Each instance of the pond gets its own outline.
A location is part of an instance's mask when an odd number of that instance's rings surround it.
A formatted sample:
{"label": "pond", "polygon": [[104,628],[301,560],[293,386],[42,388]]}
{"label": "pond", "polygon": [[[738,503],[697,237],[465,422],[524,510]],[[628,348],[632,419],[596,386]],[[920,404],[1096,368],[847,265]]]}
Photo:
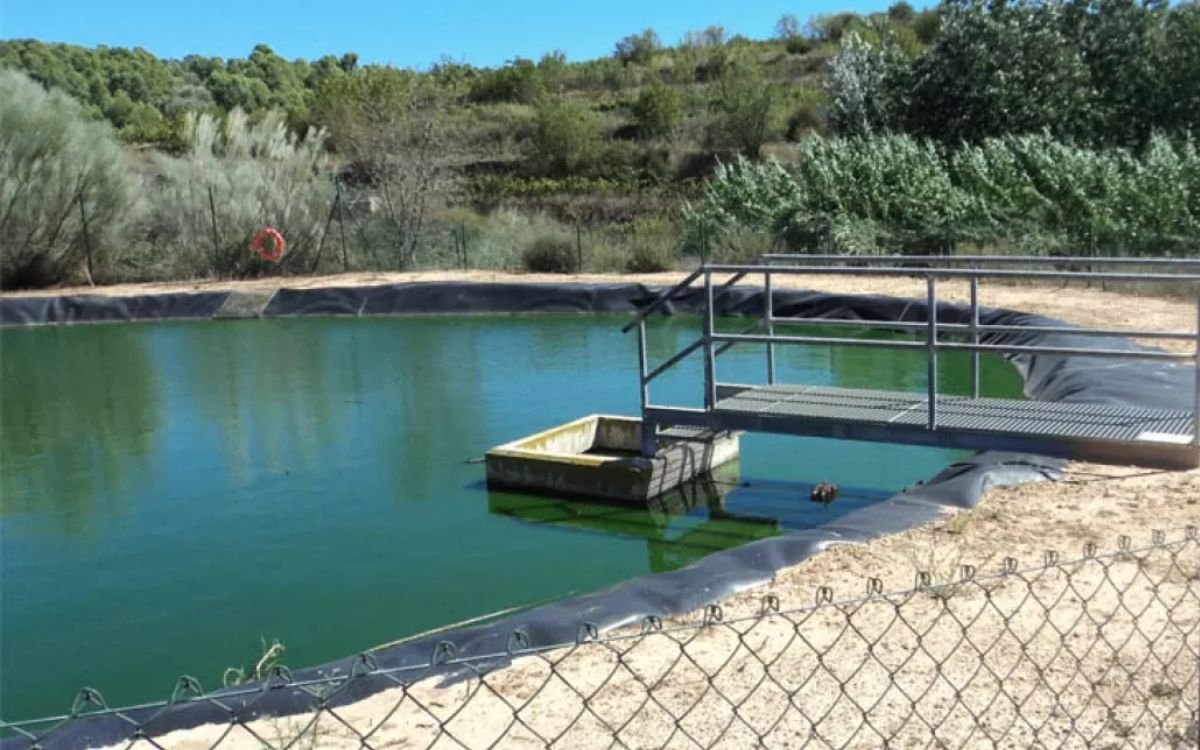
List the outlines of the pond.
{"label": "pond", "polygon": [[[677,568],[719,549],[823,523],[934,474],[958,454],[925,448],[745,435],[740,463],[688,496],[646,511],[485,490],[479,457],[491,446],[594,412],[637,414],[635,339],[620,334],[621,316],[369,318],[365,319],[292,319],[5,329],[0,340],[0,664],[0,704],[10,720],[64,711],[83,684],[99,689],[111,705],[166,698],[178,674],[194,674],[206,688],[218,688],[225,667],[253,665],[264,639],[283,642],[287,665],[314,665],[449,623],[605,587],[636,576]],[[923,352],[819,347],[778,347],[779,381],[923,390]],[[699,405],[701,361],[694,356],[652,386],[654,401]],[[658,362],[697,336],[696,317],[655,319],[647,336],[651,360]],[[761,382],[765,362],[761,347],[735,347],[719,360],[722,381]],[[984,358],[983,394],[1019,396],[1021,379],[1006,362]],[[964,392],[968,358],[942,357],[942,386],[948,392]],[[840,484],[842,498],[827,506],[810,502],[806,488],[818,480]]]}

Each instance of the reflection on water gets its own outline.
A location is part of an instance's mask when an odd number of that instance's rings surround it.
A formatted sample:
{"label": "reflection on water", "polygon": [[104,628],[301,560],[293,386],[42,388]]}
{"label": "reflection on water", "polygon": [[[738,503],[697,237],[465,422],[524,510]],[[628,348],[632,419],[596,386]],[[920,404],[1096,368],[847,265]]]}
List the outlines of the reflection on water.
{"label": "reflection on water", "polygon": [[75,533],[90,526],[97,514],[121,513],[123,497],[106,489],[130,487],[141,479],[141,470],[155,448],[155,434],[163,420],[160,393],[144,337],[133,328],[117,327],[100,337],[84,326],[31,331],[13,330],[3,332],[0,366],[0,517],[16,513],[29,513],[49,504],[47,519],[64,532]]}
{"label": "reflection on water", "polygon": [[645,541],[649,571],[657,572],[673,571],[712,553],[781,534],[787,528],[812,528],[892,495],[887,491],[844,487],[838,499],[830,503],[817,503],[809,499],[813,483],[742,480],[737,461],[720,466],[710,477],[699,478],[647,502],[644,506],[577,501],[488,490],[488,505],[490,512],[535,525],[552,527],[559,530],[622,536]]}

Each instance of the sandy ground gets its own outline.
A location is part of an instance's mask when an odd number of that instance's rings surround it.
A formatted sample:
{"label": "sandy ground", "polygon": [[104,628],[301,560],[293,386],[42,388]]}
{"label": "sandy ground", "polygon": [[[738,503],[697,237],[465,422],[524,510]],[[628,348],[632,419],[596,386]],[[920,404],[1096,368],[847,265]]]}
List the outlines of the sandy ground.
{"label": "sandy ground", "polygon": [[[721,602],[722,622],[702,628],[695,612],[642,639],[608,633],[603,641],[519,659],[513,666],[446,688],[429,681],[387,691],[355,704],[298,717],[202,727],[154,738],[162,748],[357,747],[511,748],[666,747],[917,747],[1196,747],[1200,640],[1200,545],[1184,529],[1200,523],[1200,472],[1164,472],[1076,463],[1062,482],[991,491],[975,511],[953,513],[933,525],[856,546],[836,547],[779,574],[769,584]],[[1194,328],[1196,307],[1187,301],[1095,289],[983,286],[982,304],[1041,313],[1089,327]],[[132,285],[48,292],[122,294],[218,289],[362,285],[435,280],[674,283],[682,274],[567,277],[470,272],[460,273],[372,274],[215,284]],[[986,581],[1010,558],[1035,566],[1053,549],[1063,561],[1079,559],[1089,544],[1103,552],[1149,544],[1157,528],[1178,546]],[[829,291],[923,297],[921,280],[806,277],[779,284]],[[811,609],[826,586],[836,600],[911,588],[922,570],[932,586],[921,592]],[[942,298],[966,300],[966,285],[945,283]],[[960,583],[963,565],[974,566],[976,581]]]}

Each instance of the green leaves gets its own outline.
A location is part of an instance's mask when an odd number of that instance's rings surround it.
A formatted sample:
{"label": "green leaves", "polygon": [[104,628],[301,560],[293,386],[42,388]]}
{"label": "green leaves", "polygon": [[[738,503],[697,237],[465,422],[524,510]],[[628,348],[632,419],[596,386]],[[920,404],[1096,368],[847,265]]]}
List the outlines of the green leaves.
{"label": "green leaves", "polygon": [[775,162],[759,165],[743,161],[721,169],[705,187],[701,201],[684,212],[690,233],[708,232],[710,236],[740,228],[772,233],[796,250],[814,249],[853,252],[913,249],[924,253],[963,241],[1082,253],[1150,254],[1195,252],[1189,245],[1200,232],[1200,155],[1193,140],[1177,145],[1157,135],[1140,158],[1127,149],[1087,149],[1059,141],[1047,135],[998,137],[947,151],[933,142],[904,136],[879,136],[850,139],[807,138],[798,145],[800,157],[790,173]]}

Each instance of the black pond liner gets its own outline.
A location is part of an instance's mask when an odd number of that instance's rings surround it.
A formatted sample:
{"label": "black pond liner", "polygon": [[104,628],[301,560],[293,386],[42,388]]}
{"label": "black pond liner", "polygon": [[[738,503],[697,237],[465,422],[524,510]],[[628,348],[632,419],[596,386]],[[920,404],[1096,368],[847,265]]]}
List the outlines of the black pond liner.
{"label": "black pond liner", "polygon": [[[423,638],[273,678],[271,684],[218,691],[223,708],[205,700],[70,719],[44,739],[41,746],[50,750],[114,744],[132,738],[139,723],[148,736],[204,725],[310,712],[314,696],[291,683],[312,683],[353,675],[326,704],[335,708],[401,684],[438,675],[451,682],[473,673],[463,660],[484,671],[505,664],[513,653],[572,643],[608,629],[695,610],[768,579],[775,573],[835,544],[856,543],[923,525],[940,517],[947,507],[973,508],[989,488],[1059,478],[1066,464],[1060,459],[1016,453],[984,452],[952,464],[931,479],[816,528],[795,531],[711,554],[679,570],[639,577],[598,592],[559,601],[483,624]],[[445,314],[634,312],[653,301],[659,290],[636,284],[547,284],[441,282],[277,291],[261,311],[262,317]],[[1165,409],[1192,409],[1194,368],[1188,365],[1082,356],[1019,354],[1008,358],[1024,378],[1024,395],[1033,400],[1120,405]],[[0,325],[212,318],[235,292],[126,297],[0,298]],[[848,295],[780,289],[773,294],[776,316],[885,321],[926,322],[926,303],[875,295]],[[982,334],[981,343],[1080,348],[1147,349],[1124,338],[1022,332]],[[718,296],[717,315],[762,315],[763,290],[735,287]],[[1012,326],[1066,326],[1059,320],[1012,311],[985,308],[980,311],[981,324]],[[703,289],[686,289],[662,309],[664,313],[696,313],[703,307]],[[968,306],[943,302],[937,309],[940,323],[969,323]],[[28,739],[12,738],[3,741],[4,750],[30,747]],[[377,669],[398,670],[388,676],[370,673]]]}

